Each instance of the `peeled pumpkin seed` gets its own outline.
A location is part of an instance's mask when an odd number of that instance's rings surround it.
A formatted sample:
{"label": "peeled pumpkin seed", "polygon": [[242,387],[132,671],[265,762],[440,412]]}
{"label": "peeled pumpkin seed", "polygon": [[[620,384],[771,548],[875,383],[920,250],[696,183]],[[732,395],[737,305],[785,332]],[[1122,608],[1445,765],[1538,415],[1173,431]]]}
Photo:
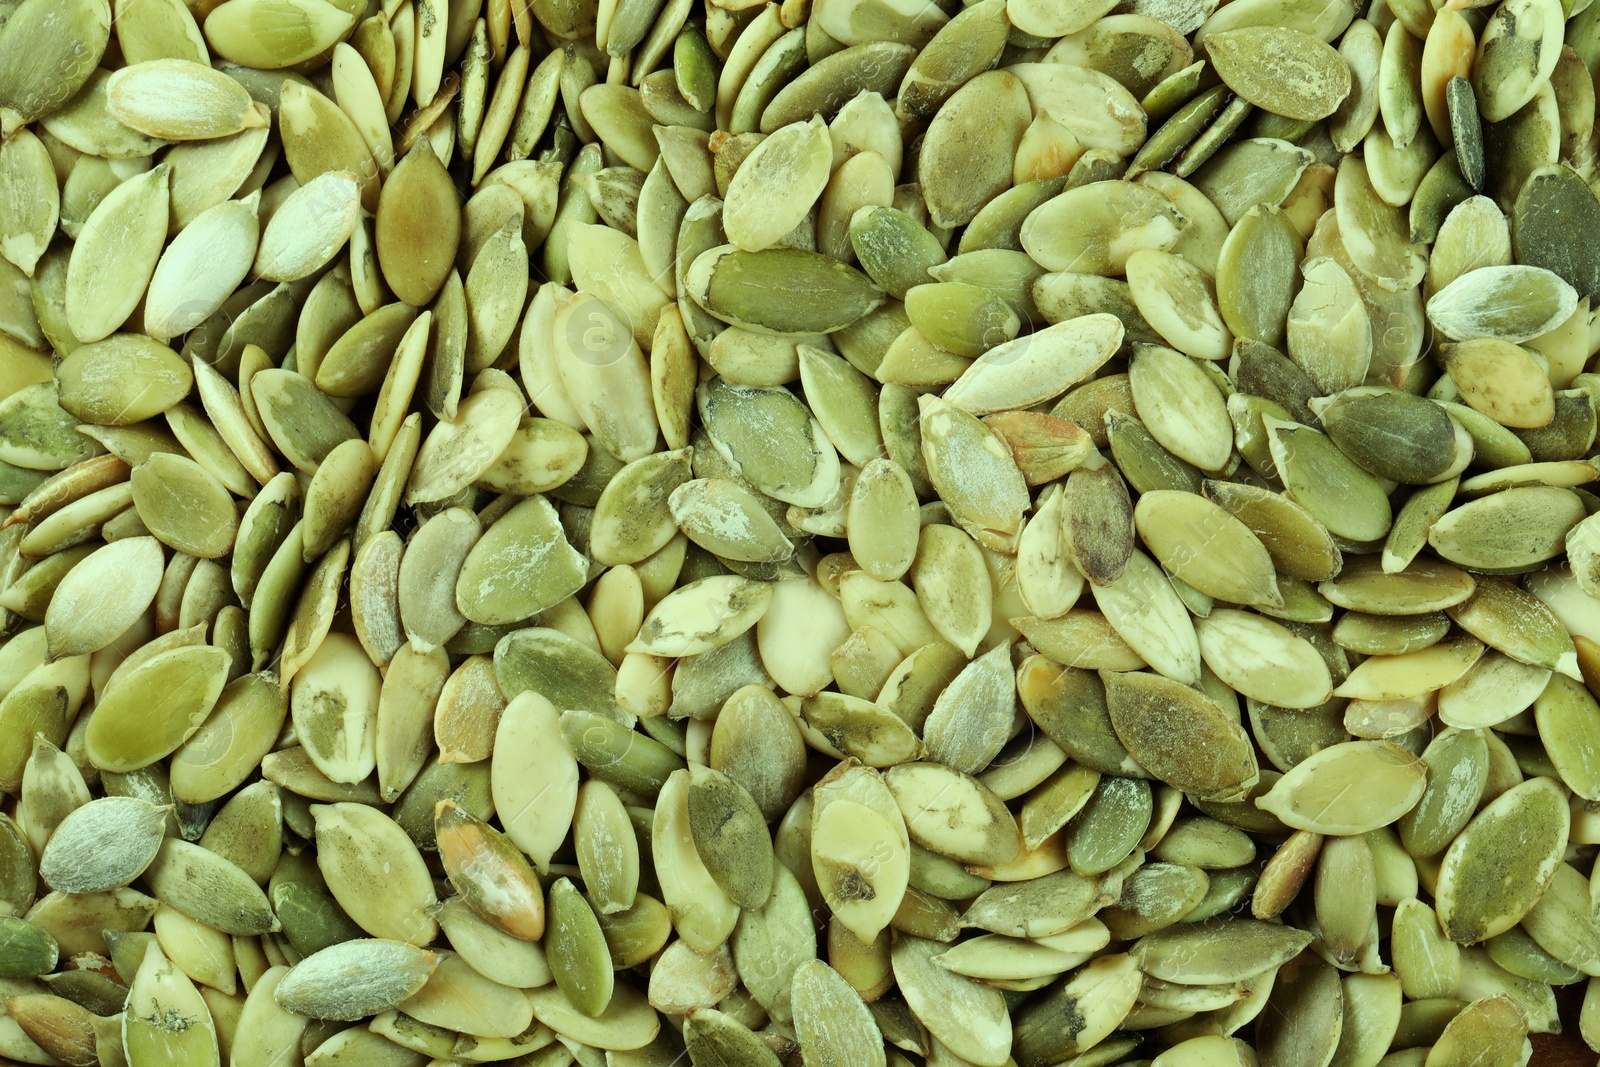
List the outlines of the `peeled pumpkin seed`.
{"label": "peeled pumpkin seed", "polygon": [[[1426,785],[1426,772],[1419,759],[1390,741],[1353,741],[1327,747],[1293,768],[1255,803],[1290,826],[1319,833],[1360,834],[1395,821],[1415,806]],[[1332,798],[1354,798],[1359,791],[1359,801],[1347,800],[1342,806]]]}
{"label": "peeled pumpkin seed", "polygon": [[266,118],[258,112],[242,84],[203,63],[177,57],[136,62],[114,73],[107,82],[108,111],[121,123],[148,136],[171,141],[202,140],[231,135],[246,128],[265,124]]}
{"label": "peeled pumpkin seed", "polygon": [[[1255,760],[1237,724],[1230,721],[1223,709],[1198,693],[1158,675],[1107,673],[1102,674],[1111,721],[1117,736],[1140,765],[1190,792],[1222,798],[1234,797],[1254,784],[1257,774]],[[1190,713],[1181,732],[1165,721],[1172,706],[1185,707]],[[1227,754],[1226,759],[1196,759],[1194,753],[1212,748]]]}
{"label": "peeled pumpkin seed", "polygon": [[[122,1036],[129,1062],[484,1060],[859,1064],[1329,1061],[1518,1062],[1524,1032],[1554,1026],[1553,987],[1596,968],[1586,863],[1596,770],[1590,487],[1594,192],[1589,188],[1593,17],[1541,0],[1469,8],[1299,3],[979,3],[955,14],[881,0],[748,7],[621,5],[243,0],[0,4],[0,251],[12,282],[1,295],[0,568],[0,786],[20,799],[0,827],[0,940],[9,973],[108,1010],[105,1024],[19,985],[0,1058],[90,1062]],[[89,1001],[101,941],[131,1000]],[[560,45],[531,65],[536,30]],[[534,253],[550,284],[526,292]]]}
{"label": "peeled pumpkin seed", "polygon": [[[1330,47],[1303,31],[1284,27],[1259,26],[1234,29],[1207,35],[1206,48],[1225,83],[1239,95],[1266,110],[1292,119],[1315,120],[1331,115],[1350,92],[1351,76],[1347,62]],[[1275,73],[1263,78],[1269,69]]]}
{"label": "peeled pumpkin seed", "polygon": [[161,220],[169,202],[168,177],[171,169],[159,166],[118,185],[100,202],[85,224],[68,266],[65,296],[65,312],[74,336],[81,342],[102,340],[122,325],[138,303],[157,263],[165,235]]}
{"label": "peeled pumpkin seed", "polygon": [[155,857],[165,825],[165,816],[150,803],[133,797],[106,797],[74,810],[57,828],[40,860],[40,874],[52,888],[73,893],[102,892],[130,884]]}
{"label": "peeled pumpkin seed", "polygon": [[[1514,926],[1536,902],[1554,876],[1567,835],[1567,825],[1552,818],[1560,789],[1550,779],[1534,778],[1508,791],[1484,808],[1447,850],[1439,871],[1438,896],[1441,926],[1452,940],[1470,942],[1492,936]],[[1496,836],[1505,833],[1509,818],[1519,826],[1518,834],[1528,834],[1514,856],[1492,862],[1516,862],[1519,878],[1486,877],[1484,849],[1494,856]]]}

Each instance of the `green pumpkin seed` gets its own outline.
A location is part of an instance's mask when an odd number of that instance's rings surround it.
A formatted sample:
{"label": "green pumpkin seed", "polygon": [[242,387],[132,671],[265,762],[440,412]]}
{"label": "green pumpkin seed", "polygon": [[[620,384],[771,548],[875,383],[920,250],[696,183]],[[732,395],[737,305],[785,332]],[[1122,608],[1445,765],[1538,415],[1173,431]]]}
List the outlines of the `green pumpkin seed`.
{"label": "green pumpkin seed", "polygon": [[599,925],[589,907],[569,880],[561,879],[551,885],[549,927],[546,943],[551,972],[557,985],[573,1007],[586,1015],[597,1016],[604,1012],[612,997],[612,962]]}
{"label": "green pumpkin seed", "polygon": [[[1504,793],[1484,808],[1449,846],[1440,867],[1436,894],[1440,922],[1447,936],[1456,942],[1469,943],[1491,937],[1517,924],[1545,892],[1556,872],[1567,837],[1567,819],[1556,814],[1561,805],[1559,788],[1549,779],[1535,778]],[[1499,871],[1515,868],[1520,876],[1506,880]],[[1516,836],[1509,855],[1504,852],[1509,833]]]}
{"label": "green pumpkin seed", "polygon": [[167,838],[145,871],[145,881],[161,902],[208,926],[229,934],[261,934],[277,929],[278,923],[263,892],[241,868],[210,850],[179,840]]}
{"label": "green pumpkin seed", "polygon": [[0,106],[6,110],[4,131],[8,139],[21,125],[42,118],[66,104],[93,73],[110,39],[111,6],[103,0],[77,0],[59,9],[17,12],[6,22],[0,38],[0,54],[6,74],[0,81]]}
{"label": "green pumpkin seed", "polygon": [[881,1033],[858,993],[835,971],[820,961],[806,961],[795,973],[795,1029],[806,1047],[815,1049],[819,1064],[839,1065],[860,1063],[868,1066],[885,1063]]}
{"label": "green pumpkin seed", "polygon": [[1583,295],[1593,297],[1600,284],[1600,265],[1594,261],[1591,251],[1571,239],[1572,228],[1550,225],[1557,218],[1574,220],[1573,227],[1584,225],[1576,220],[1593,216],[1597,202],[1592,191],[1573,180],[1577,175],[1563,165],[1535,170],[1523,184],[1511,216],[1513,245],[1519,262],[1552,271]]}
{"label": "green pumpkin seed", "polygon": [[1567,319],[1576,307],[1577,293],[1554,273],[1537,266],[1483,267],[1460,276],[1433,296],[1426,305],[1429,318],[1437,328],[1456,341],[1479,337],[1496,337],[1516,344],[1545,333]]}
{"label": "green pumpkin seed", "polygon": [[1387,533],[1393,514],[1380,482],[1355,465],[1324,433],[1268,416],[1264,420],[1274,461],[1283,473],[1289,496],[1319,519],[1332,534],[1354,540],[1373,540]]}
{"label": "green pumpkin seed", "polygon": [[1510,488],[1447,511],[1429,530],[1428,541],[1442,557],[1458,564],[1492,570],[1511,570],[1541,562],[1554,556],[1567,532],[1583,517],[1581,504],[1568,490],[1550,487]]}
{"label": "green pumpkin seed", "polygon": [[[223,650],[206,646],[191,646],[164,651],[124,673],[98,706],[86,739],[91,760],[103,770],[126,772],[145,767],[173,751],[196,731],[215,705],[227,680],[229,657]],[[152,717],[154,706],[159,706],[161,715]]]}
{"label": "green pumpkin seed", "polygon": [[206,1002],[190,979],[164,956],[160,948],[152,943],[147,948],[129,989],[128,1009],[124,1017],[122,1043],[129,1063],[159,1062],[169,1056],[187,1063],[220,1063],[217,1028]]}
{"label": "green pumpkin seed", "polygon": [[[1267,110],[1293,119],[1316,120],[1331,115],[1350,92],[1351,80],[1349,66],[1335,50],[1308,34],[1288,27],[1256,26],[1211,33],[1206,39],[1207,50],[1225,83],[1242,97]],[[1266,69],[1278,72],[1278,77],[1262,78]]]}
{"label": "green pumpkin seed", "polygon": [[72,893],[103,892],[130,884],[153,861],[165,830],[166,814],[146,801],[130,797],[105,797],[79,807],[58,826],[40,860],[40,876],[55,890]]}
{"label": "green pumpkin seed", "polygon": [[438,956],[405,943],[378,939],[359,939],[328,947],[299,963],[279,983],[273,996],[284,1009],[312,1018],[357,1019],[393,1008],[421,989],[437,965]]}
{"label": "green pumpkin seed", "polygon": [[1548,78],[1555,65],[1555,53],[1559,52],[1558,37],[1564,21],[1554,6],[1536,3],[1521,3],[1497,11],[1484,30],[1478,60],[1474,67],[1473,85],[1478,95],[1479,108],[1487,122],[1497,122],[1509,117],[1532,98],[1540,83]]}
{"label": "green pumpkin seed", "polygon": [[[1175,787],[1207,797],[1230,799],[1253,785],[1258,770],[1240,729],[1217,704],[1172,680],[1154,675],[1102,673],[1109,715],[1117,737],[1140,766]],[[1186,742],[1170,732],[1170,724],[1161,725],[1171,702],[1180,702],[1193,713],[1187,716],[1185,733],[1193,735]],[[1210,752],[1226,752],[1226,757],[1199,765],[1192,755],[1203,747]]]}
{"label": "green pumpkin seed", "polygon": [[1099,182],[1066,191],[1032,211],[1022,226],[1021,241],[1024,249],[1041,265],[1053,271],[1083,270],[1090,273],[1113,274],[1125,269],[1127,257],[1139,248],[1171,249],[1188,220],[1163,196],[1136,184],[1116,182],[1101,187]]}

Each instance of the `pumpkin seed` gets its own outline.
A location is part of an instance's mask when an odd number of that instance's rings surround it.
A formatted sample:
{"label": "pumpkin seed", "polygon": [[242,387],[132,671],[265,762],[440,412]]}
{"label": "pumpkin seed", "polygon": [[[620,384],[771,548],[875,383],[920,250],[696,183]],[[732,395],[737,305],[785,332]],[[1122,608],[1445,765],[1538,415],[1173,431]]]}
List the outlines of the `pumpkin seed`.
{"label": "pumpkin seed", "polygon": [[[0,831],[0,938],[14,976],[0,1058],[88,1062],[122,1038],[131,1062],[488,1060],[760,1063],[1113,1063],[1158,1031],[1157,1066],[1267,1060],[1518,1060],[1524,1032],[1555,1027],[1554,988],[1594,970],[1590,884],[1561,860],[1595,836],[1595,644],[1590,304],[1599,285],[1587,175],[1594,18],[1534,0],[1484,10],[1269,0],[975,3],[957,14],[885,0],[756,5],[386,2],[369,15],[356,0],[0,4],[0,257],[0,682],[0,786],[21,798]],[[533,64],[534,22],[557,47]]]}

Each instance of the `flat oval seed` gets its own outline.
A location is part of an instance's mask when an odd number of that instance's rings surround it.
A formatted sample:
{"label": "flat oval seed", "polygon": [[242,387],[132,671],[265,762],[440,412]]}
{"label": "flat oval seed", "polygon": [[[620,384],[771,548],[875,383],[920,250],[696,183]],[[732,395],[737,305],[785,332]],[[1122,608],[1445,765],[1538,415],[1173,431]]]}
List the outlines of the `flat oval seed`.
{"label": "flat oval seed", "polygon": [[122,183],[105,196],[87,220],[80,238],[73,247],[66,278],[65,312],[73,334],[81,343],[102,340],[122,325],[137,306],[156,267],[167,230],[162,220],[169,206],[169,169],[163,165]]}
{"label": "flat oval seed", "polygon": [[544,697],[560,709],[585,711],[602,715],[613,714],[617,670],[593,647],[555,629],[530,627],[513,631],[500,639],[494,649],[496,680],[503,695],[512,700],[525,691],[531,690]]}
{"label": "flat oval seed", "polygon": [[242,784],[271,750],[284,725],[288,709],[288,696],[272,673],[264,672],[237,677],[224,689],[211,715],[174,755],[169,766],[174,798],[195,805],[217,800]]}
{"label": "flat oval seed", "polygon": [[882,1067],[886,1063],[882,1036],[872,1016],[858,994],[839,973],[820,960],[807,960],[793,973],[796,1034],[819,1067]]}
{"label": "flat oval seed", "polygon": [[824,507],[839,490],[838,454],[808,410],[785,389],[737,387],[714,378],[700,387],[696,401],[702,420],[718,452],[755,488],[776,499],[801,507]]}
{"label": "flat oval seed", "polygon": [[1514,428],[1535,428],[1549,425],[1555,414],[1555,398],[1546,373],[1530,351],[1502,338],[1475,337],[1447,349],[1447,365],[1465,403],[1502,425]]}
{"label": "flat oval seed", "polygon": [[858,794],[875,802],[871,805],[842,797],[827,800],[814,814],[811,830],[811,866],[822,896],[836,917],[866,945],[888,925],[904,898],[909,877],[909,844],[902,817],[887,789],[874,777]]}
{"label": "flat oval seed", "polygon": [[698,852],[708,870],[734,903],[746,908],[760,908],[771,894],[773,859],[765,819],[747,791],[733,779],[710,767],[692,767],[688,795],[689,826]]}
{"label": "flat oval seed", "polygon": [[1202,592],[1233,603],[1274,605],[1282,603],[1269,550],[1244,522],[1202,496],[1169,490],[1152,490],[1141,494],[1133,513],[1134,523],[1147,547],[1167,570]]}
{"label": "flat oval seed", "polygon": [[164,543],[178,551],[203,558],[220,558],[231,550],[238,525],[238,515],[231,496],[215,476],[193,460],[169,453],[156,453],[136,467],[131,478],[134,505],[146,527]]}
{"label": "flat oval seed", "polygon": [[1592,754],[1595,750],[1597,730],[1596,714],[1600,708],[1585,686],[1564,675],[1554,675],[1534,703],[1535,720],[1549,758],[1563,782],[1579,797],[1592,801],[1600,794],[1600,778]]}
{"label": "flat oval seed", "polygon": [[1200,365],[1180,353],[1160,346],[1137,346],[1129,372],[1136,412],[1154,437],[1173,454],[1203,470],[1214,471],[1223,467],[1232,451],[1232,427],[1225,400]]}
{"label": "flat oval seed", "polygon": [[835,332],[851,325],[883,303],[886,295],[865,275],[854,268],[817,253],[793,248],[768,248],[758,251],[745,251],[728,244],[702,253],[690,266],[684,280],[695,303],[727,323],[762,333],[778,335],[809,335]]}
{"label": "flat oval seed", "polygon": [[1200,652],[1192,621],[1181,599],[1161,569],[1145,553],[1134,550],[1123,573],[1116,581],[1096,588],[1097,600],[1109,624],[1136,653],[1166,677],[1185,684],[1193,684],[1200,679]]}
{"label": "flat oval seed", "polygon": [[1356,270],[1382,287],[1404,292],[1419,282],[1425,270],[1426,260],[1419,248],[1409,240],[1409,228],[1401,218],[1398,209],[1384,202],[1376,193],[1361,156],[1351,155],[1341,160],[1335,185],[1335,217],[1344,250]]}
{"label": "flat oval seed", "polygon": [[77,429],[78,421],[60,406],[53,382],[41,382],[25,386],[0,401],[0,461],[29,470],[52,471],[63,470],[79,460],[90,458],[101,450],[95,442]]}
{"label": "flat oval seed", "polygon": [[[379,810],[360,804],[313,805],[311,812],[316,828],[317,862],[328,889],[345,913],[362,929],[374,936],[425,946],[437,936],[438,924],[427,912],[436,902],[433,885],[419,851],[399,825]],[[379,883],[385,887],[380,895],[371,890]]]}
{"label": "flat oval seed", "polygon": [[666,546],[678,531],[669,510],[670,492],[692,477],[688,451],[682,449],[650,455],[623,466],[607,483],[599,495],[591,527],[590,550],[599,562],[612,566],[638,563]]}
{"label": "flat oval seed", "polygon": [[722,575],[703,579],[675,590],[655,606],[647,616],[635,640],[625,650],[664,656],[686,656],[707,652],[726,644],[755,625],[771,602],[772,584],[753,581],[734,575]]}
{"label": "flat oval seed", "polygon": [[1230,352],[1232,337],[1217,308],[1215,290],[1210,278],[1186,260],[1171,253],[1146,248],[1130,256],[1127,265],[1130,292],[1143,317],[1173,348],[1197,358],[1224,359]]}
{"label": "flat oval seed", "polygon": [[1436,898],[1440,922],[1448,938],[1468,944],[1488,938],[1517,925],[1543,894],[1556,874],[1568,837],[1569,824],[1559,786],[1549,778],[1534,778],[1503,793],[1478,813],[1447,849],[1439,870]]}
{"label": "flat oval seed", "polygon": [[929,476],[961,525],[976,539],[998,550],[1010,550],[1020,529],[1028,495],[1025,483],[1005,444],[977,419],[947,401],[924,395],[920,400],[922,415],[922,451]]}
{"label": "flat oval seed", "polygon": [[627,811],[615,790],[604,782],[592,779],[579,791],[572,828],[579,868],[596,911],[603,915],[617,914],[632,907],[636,898],[640,869],[640,850]]}
{"label": "flat oval seed", "polygon": [[1409,616],[1452,608],[1469,599],[1477,585],[1470,574],[1448,564],[1427,560],[1418,561],[1401,570],[1387,572],[1365,559],[1352,559],[1338,576],[1318,584],[1319,592],[1337,606],[1353,611],[1385,616]]}
{"label": "flat oval seed", "polygon": [[1373,349],[1372,323],[1354,280],[1341,264],[1330,256],[1309,257],[1298,267],[1305,280],[1288,311],[1286,330],[1287,352],[1320,389],[1330,393],[1361,384],[1371,364]]}
{"label": "flat oval seed", "polygon": [[1568,865],[1559,866],[1550,886],[1524,918],[1522,927],[1540,948],[1565,965],[1586,974],[1600,966],[1595,952],[1597,919],[1589,904],[1592,898],[1591,888],[1583,877]]}
{"label": "flat oval seed", "polygon": [[1196,623],[1201,655],[1221,680],[1246,697],[1279,707],[1310,708],[1323,704],[1333,693],[1333,682],[1320,652],[1308,641],[1276,623],[1252,613],[1230,609],[1218,609]]}
{"label": "flat oval seed", "polygon": [[1015,157],[1032,116],[1028,91],[1017,75],[1006,71],[987,71],[971,79],[944,102],[929,125],[918,164],[918,173],[931,218],[938,225],[948,227],[964,225],[991,199],[1011,186],[1011,174],[1006,162]]}
{"label": "flat oval seed", "polygon": [[1573,678],[1575,652],[1573,640],[1552,611],[1529,592],[1507,581],[1485,578],[1479,582],[1472,597],[1446,610],[1452,620],[1469,633],[1501,652],[1521,662],[1557,671]]}
{"label": "flat oval seed", "polygon": [[1112,314],[1092,314],[1061,321],[1030,335],[989,348],[943,394],[944,401],[978,416],[1029,406],[1054,398],[1093,374],[1111,357],[1122,343],[1125,328]]}
{"label": "flat oval seed", "polygon": [[1440,556],[1459,565],[1492,570],[1516,570],[1549,560],[1559,553],[1568,531],[1584,517],[1583,505],[1570,490],[1552,487],[1521,487],[1508,489],[1452,508],[1428,529],[1428,542]]}
{"label": "flat oval seed", "polygon": [[1021,229],[1021,245],[1040,265],[1055,271],[1083,270],[1107,275],[1124,271],[1128,257],[1140,248],[1171,249],[1183,231],[1188,219],[1162,195],[1142,186],[1123,182],[1096,183],[1065,191],[1029,214]]}
{"label": "flat oval seed", "polygon": [[1438,854],[1459,832],[1475,812],[1482,797],[1482,786],[1487,780],[1489,765],[1488,750],[1481,733],[1444,731],[1431,742],[1421,757],[1428,768],[1429,783],[1417,805],[1399,821],[1398,828],[1403,845],[1413,856],[1421,858]]}
{"label": "flat oval seed", "polygon": [[114,334],[106,339],[77,348],[62,361],[56,372],[62,407],[84,421],[98,425],[117,426],[130,424],[161,414],[185,398],[194,380],[189,367],[168,346],[136,334]]}
{"label": "flat oval seed", "polygon": [[460,229],[455,188],[427,138],[421,138],[397,165],[382,186],[376,215],[375,248],[385,281],[401,300],[418,307],[428,304],[442,288],[455,261]]}
{"label": "flat oval seed", "polygon": [[732,1016],[711,1008],[695,1010],[685,1021],[684,1040],[692,1062],[742,1064],[748,1067],[779,1067],[780,1062],[772,1051],[749,1029]]}
{"label": "flat oval seed", "polygon": [[57,826],[39,861],[40,875],[50,887],[64,893],[99,893],[129,885],[153,860],[165,834],[166,814],[154,805],[135,797],[107,797],[89,802],[73,811]]}
{"label": "flat oval seed", "polygon": [[934,957],[944,950],[938,942],[906,936],[896,938],[891,954],[896,981],[913,1013],[930,1029],[930,1033],[963,1059],[987,1067],[999,1067],[1006,1062],[1012,1042],[1012,1024],[999,991],[937,966]]}
{"label": "flat oval seed", "polygon": [[272,215],[262,233],[255,262],[255,272],[263,278],[274,281],[292,281],[307,277],[332,260],[346,244],[360,219],[361,189],[357,176],[349,171],[329,171],[314,177],[291,193]]}
{"label": "flat oval seed", "polygon": [[613,996],[613,962],[600,926],[588,904],[569,880],[562,878],[552,884],[549,896],[549,927],[544,939],[551,972],[557,986],[577,1010],[590,1017],[602,1015]]}
{"label": "flat oval seed", "polygon": [[228,934],[257,935],[278,930],[279,924],[265,895],[247,872],[218,853],[183,840],[167,837],[143,875],[156,899],[203,924]]}
{"label": "flat oval seed", "polygon": [[1548,685],[1552,673],[1548,669],[1528,666],[1498,652],[1490,652],[1483,657],[1461,678],[1439,692],[1437,708],[1440,721],[1450,726],[1467,730],[1496,725],[1528,709]]}
{"label": "flat oval seed", "polygon": [[1103,874],[1129,858],[1149,828],[1153,814],[1153,797],[1149,783],[1141,779],[1103,776],[1085,804],[1068,825],[1066,836],[1067,864],[1080,874],[1093,875]]}
{"label": "flat oval seed", "polygon": [[434,819],[441,861],[452,884],[465,902],[481,917],[507,934],[525,940],[539,940],[546,924],[543,888],[524,855],[509,839],[454,801],[446,798],[435,806]]}
{"label": "flat oval seed", "polygon": [[1011,672],[1009,643],[1002,642],[966,666],[939,695],[922,728],[929,757],[962,774],[979,774],[1000,751],[1007,734],[1006,718],[1014,710],[1011,698],[1014,685]]}
{"label": "flat oval seed", "polygon": [[630,1051],[648,1046],[660,1031],[660,1018],[648,1002],[644,993],[629,986],[617,987],[605,1012],[595,1018],[590,1018],[579,1011],[555,985],[528,992],[535,1017],[559,1035],[586,1046],[617,1051]]}
{"label": "flat oval seed", "polygon": [[228,136],[251,127],[265,125],[268,119],[256,109],[248,92],[239,82],[205,64],[182,58],[163,58],[134,63],[114,72],[106,83],[108,111],[117,121],[148,136],[170,141],[202,140]]}
{"label": "flat oval seed", "polygon": [[793,554],[793,546],[757,498],[733,481],[718,478],[690,480],[674,490],[667,501],[677,524],[692,541],[722,558],[736,561],[769,563],[782,561]]}
{"label": "flat oval seed", "polygon": [[102,0],[76,0],[48,11],[29,11],[16,20],[7,22],[10,31],[0,36],[0,69],[6,72],[0,79],[0,103],[9,113],[4,131],[9,138],[16,127],[53,112],[73,97],[94,71],[108,43],[112,18],[109,5]]}
{"label": "flat oval seed", "polygon": [[85,738],[88,757],[102,770],[126,773],[145,767],[171,753],[196,731],[214,707],[228,679],[230,656],[219,648],[199,645],[175,648],[154,656],[119,677],[116,686],[105,693],[92,718]]}
{"label": "flat oval seed", "polygon": [[1313,36],[1286,26],[1253,26],[1207,35],[1206,49],[1224,82],[1239,95],[1268,111],[1293,119],[1313,121],[1332,115],[1352,89],[1350,67],[1339,53]]}
{"label": "flat oval seed", "polygon": [[1593,217],[1600,203],[1569,167],[1558,165],[1534,171],[1519,191],[1512,216],[1512,241],[1518,262],[1551,270],[1576,289],[1580,295],[1593,296],[1600,287],[1600,266],[1591,249],[1572,236],[1586,224],[1566,225],[1566,220]]}
{"label": "flat oval seed", "polygon": [[328,634],[293,678],[291,713],[298,737],[314,765],[332,781],[350,784],[361,782],[376,768],[375,735],[381,677],[356,639],[348,634]]}
{"label": "flat oval seed", "polygon": [[178,1061],[197,1064],[220,1063],[217,1028],[206,1002],[190,979],[164,956],[159,946],[152,940],[145,949],[143,957],[129,986],[127,1009],[121,1035],[126,1056],[131,1063]]}
{"label": "flat oval seed", "polygon": [[1489,122],[1499,122],[1511,116],[1533,98],[1541,85],[1546,83],[1559,57],[1561,30],[1564,20],[1558,6],[1541,0],[1519,0],[1513,4],[1497,9],[1482,34],[1473,68],[1473,85],[1482,117]]}
{"label": "flat oval seed", "polygon": [[994,794],[975,779],[935,763],[909,763],[888,769],[884,777],[897,802],[913,841],[926,848],[965,863],[988,865],[1004,864],[1015,858],[1018,852],[1017,824]]}
{"label": "flat oval seed", "polygon": [[299,962],[279,983],[273,995],[282,1007],[299,1015],[318,1019],[355,1020],[393,1009],[420,990],[439,963],[439,956],[406,943],[379,939],[358,939],[331,946]]}
{"label": "flat oval seed", "polygon": [[1223,799],[1236,798],[1254,784],[1259,771],[1245,732],[1220,706],[1189,687],[1155,674],[1102,672],[1107,706],[1117,736],[1141,767],[1184,792]]}
{"label": "flat oval seed", "polygon": [[56,587],[45,616],[47,647],[52,658],[95,652],[113,642],[131,627],[153,602],[160,585],[165,560],[159,542],[146,536],[120,540],[96,550],[74,567]]}
{"label": "flat oval seed", "polygon": [[1126,1054],[1124,1047],[1109,1036],[1133,1008],[1145,981],[1138,960],[1133,954],[1117,953],[1101,957],[1073,973],[1072,977],[1029,1005],[1016,1020],[1017,1063],[1032,1065],[1043,1064],[1062,1055],[1070,1056],[1094,1050],[1115,1050],[1116,1055]]}
{"label": "flat oval seed", "polygon": [[657,800],[651,840],[654,863],[664,899],[670,909],[674,928],[692,949],[709,952],[726,939],[737,925],[740,910],[727,895],[701,859],[695,844],[688,798],[691,776],[688,770],[679,768],[668,775]]}
{"label": "flat oval seed", "polygon": [[1550,331],[1567,319],[1577,307],[1578,293],[1555,273],[1538,266],[1485,266],[1461,275],[1434,295],[1427,303],[1427,315],[1436,328],[1455,341],[1488,336],[1518,344]]}
{"label": "flat oval seed", "polygon": [[891,459],[880,458],[868,463],[857,478],[847,511],[847,528],[852,554],[868,573],[880,580],[894,580],[904,575],[916,557],[920,524],[914,487],[905,469]]}
{"label": "flat oval seed", "polygon": [[1268,416],[1263,419],[1273,458],[1283,476],[1289,496],[1319,519],[1332,534],[1356,541],[1374,540],[1386,534],[1392,523],[1392,509],[1381,483],[1353,463],[1324,435],[1307,427]]}
{"label": "flat oval seed", "polygon": [[1241,981],[1273,969],[1295,957],[1311,940],[1309,933],[1284,925],[1249,919],[1237,919],[1216,923],[1178,924],[1142,938],[1132,955],[1149,977],[1180,984],[1199,985]]}
{"label": "flat oval seed", "polygon": [[468,550],[456,583],[456,604],[467,619],[487,626],[516,622],[532,617],[579,591],[589,576],[584,559],[566,540],[553,505],[540,495],[522,502],[495,522]]}
{"label": "flat oval seed", "polygon": [[853,46],[835,53],[816,63],[778,92],[761,116],[761,131],[770,133],[791,122],[804,119],[819,112],[829,119],[860,92],[869,91],[888,97],[901,82],[916,55],[916,49],[910,45],[886,41],[875,41]]}
{"label": "flat oval seed", "polygon": [[549,700],[534,692],[520,692],[504,707],[497,727],[491,765],[490,788],[508,836],[531,858],[538,869],[545,870],[572,823],[578,796],[578,763],[560,732],[559,714]]}
{"label": "flat oval seed", "polygon": [[0,971],[6,979],[29,979],[46,974],[53,970],[59,957],[59,946],[49,932],[36,924],[14,916],[0,917],[0,943],[5,949],[5,967]]}
{"label": "flat oval seed", "polygon": [[1426,769],[1419,758],[1388,741],[1352,741],[1327,747],[1290,769],[1266,794],[1256,799],[1256,805],[1296,829],[1344,835],[1362,833],[1393,822],[1415,806],[1426,786]]}
{"label": "flat oval seed", "polygon": [[729,240],[743,250],[758,251],[779,243],[808,216],[831,175],[832,149],[825,124],[815,117],[811,121],[793,123],[774,132],[751,152],[734,176],[724,201],[723,224]]}

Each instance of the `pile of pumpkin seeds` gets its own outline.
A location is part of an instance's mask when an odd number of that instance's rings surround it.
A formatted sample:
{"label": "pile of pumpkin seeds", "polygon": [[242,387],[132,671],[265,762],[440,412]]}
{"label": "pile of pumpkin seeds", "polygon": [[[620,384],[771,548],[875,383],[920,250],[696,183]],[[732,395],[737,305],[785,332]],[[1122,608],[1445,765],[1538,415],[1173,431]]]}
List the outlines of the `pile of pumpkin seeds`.
{"label": "pile of pumpkin seeds", "polygon": [[1579,0],[632,0],[0,0],[0,1060],[81,1067],[391,1067],[484,1063],[553,1067],[1519,1066],[1561,1024],[1556,988],[1589,983],[1571,1033],[1600,1044],[1600,451],[1600,204],[1595,121],[1600,5]]}

